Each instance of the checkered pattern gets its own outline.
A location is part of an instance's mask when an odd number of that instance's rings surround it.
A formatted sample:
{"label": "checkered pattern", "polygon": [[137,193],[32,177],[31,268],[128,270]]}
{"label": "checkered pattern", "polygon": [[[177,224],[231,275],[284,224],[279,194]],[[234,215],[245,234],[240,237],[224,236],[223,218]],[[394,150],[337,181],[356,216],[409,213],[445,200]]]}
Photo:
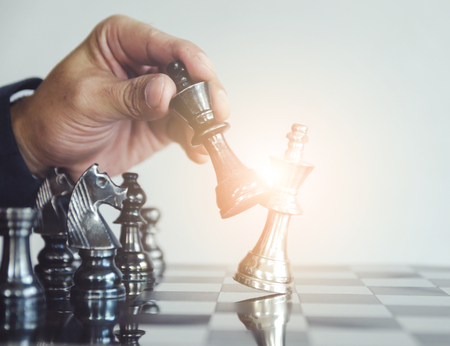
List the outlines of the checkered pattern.
{"label": "checkered pattern", "polygon": [[[400,266],[315,266],[311,267],[294,267],[295,292],[292,296],[289,321],[285,327],[285,345],[396,345],[450,345],[450,267]],[[157,304],[157,310],[139,315],[139,328],[147,332],[140,340],[140,345],[256,345],[255,337],[238,318],[236,302],[269,295],[268,293],[252,289],[236,283],[232,278],[236,269],[224,266],[206,266],[173,265],[168,267],[161,283],[146,295]]]}

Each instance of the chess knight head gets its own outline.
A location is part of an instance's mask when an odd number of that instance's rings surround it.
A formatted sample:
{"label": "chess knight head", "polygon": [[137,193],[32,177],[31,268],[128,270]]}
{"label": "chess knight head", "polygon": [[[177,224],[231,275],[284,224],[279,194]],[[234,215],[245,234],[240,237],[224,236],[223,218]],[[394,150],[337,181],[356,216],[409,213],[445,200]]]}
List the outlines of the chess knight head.
{"label": "chess knight head", "polygon": [[98,173],[98,164],[94,164],[85,171],[76,184],[73,190],[69,205],[68,222],[69,245],[75,248],[97,250],[112,249],[121,247],[120,243],[114,235],[109,227],[99,212],[99,206],[102,204],[108,204],[117,209],[121,209],[123,205],[123,201],[126,197],[127,189],[114,184],[106,173]]}
{"label": "chess knight head", "polygon": [[61,168],[52,168],[49,173],[39,188],[36,201],[36,209],[41,210],[41,225],[33,230],[36,232],[45,235],[67,235],[67,215],[69,202],[72,191],[74,185],[69,176],[64,173]]}

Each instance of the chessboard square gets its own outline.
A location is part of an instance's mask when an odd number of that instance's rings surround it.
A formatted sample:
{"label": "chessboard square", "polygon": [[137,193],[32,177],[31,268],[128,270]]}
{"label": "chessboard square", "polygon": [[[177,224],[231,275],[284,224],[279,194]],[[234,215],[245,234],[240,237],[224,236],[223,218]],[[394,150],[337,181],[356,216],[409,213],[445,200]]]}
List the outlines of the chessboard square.
{"label": "chessboard square", "polygon": [[342,294],[299,294],[299,298],[301,303],[308,303],[331,304],[381,304],[379,300],[373,295],[364,295]]}
{"label": "chessboard square", "polygon": [[[256,291],[257,292],[261,292],[261,291],[251,287],[235,282],[231,284],[223,284],[222,287],[221,292],[237,292],[235,293],[242,292],[246,292],[251,293]],[[267,291],[267,295],[269,295],[272,293],[268,292]]]}
{"label": "chessboard square", "polygon": [[157,301],[161,300],[168,301],[212,301],[216,302],[219,296],[219,292],[167,292],[151,291],[153,292],[148,292],[147,296],[149,300],[153,300]]}
{"label": "chessboard square", "polygon": [[357,279],[340,279],[336,278],[332,279],[322,278],[295,278],[294,280],[296,286],[301,285],[325,286],[364,286],[363,282],[361,280]]}
{"label": "chessboard square", "polygon": [[375,278],[371,279],[361,279],[364,284],[369,287],[374,286],[397,287],[434,287],[436,286],[426,279],[420,278]]}
{"label": "chessboard square", "polygon": [[292,266],[292,271],[295,272],[326,272],[330,272],[337,271],[344,272],[342,271],[352,272],[351,268],[349,266],[337,265],[310,265],[306,266],[302,265],[296,265]]}
{"label": "chessboard square", "polygon": [[344,317],[335,317],[315,316],[307,317],[307,321],[311,329],[318,328],[325,328],[329,329],[333,328],[342,329],[401,329],[400,325],[397,322],[394,318],[378,318]]}
{"label": "chessboard square", "polygon": [[437,316],[446,317],[450,317],[450,306],[423,306],[389,305],[388,308],[395,316],[432,316],[439,317]]}
{"label": "chessboard square", "polygon": [[222,284],[218,284],[196,283],[161,283],[154,288],[154,292],[220,292]]}
{"label": "chessboard square", "polygon": [[359,276],[359,272],[366,273],[370,272],[391,273],[415,273],[414,269],[412,267],[408,266],[400,266],[380,265],[359,265],[355,266],[350,266],[351,271],[356,272]]}
{"label": "chessboard square", "polygon": [[448,346],[449,344],[450,336],[450,332],[445,334],[443,333],[438,334],[428,333],[414,333],[413,335],[416,339],[420,341],[421,344],[431,346]]}
{"label": "chessboard square", "polygon": [[450,267],[448,266],[438,266],[420,265],[415,265],[411,267],[418,272],[428,271],[432,271],[439,272],[437,271],[446,272],[450,272]]}
{"label": "chessboard square", "polygon": [[252,291],[254,292],[220,292],[217,302],[237,302],[250,299],[264,297],[270,294],[270,292],[261,291],[257,290]]}
{"label": "chessboard square", "polygon": [[317,272],[311,271],[294,271],[293,274],[294,278],[299,278],[297,279],[304,278],[311,278],[332,279],[358,279],[357,275],[354,273],[350,271],[315,271]]}
{"label": "chessboard square", "polygon": [[443,287],[450,288],[450,279],[431,279],[430,281],[434,284],[439,287]]}
{"label": "chessboard square", "polygon": [[411,295],[418,296],[447,296],[447,294],[440,289],[436,287],[378,287],[374,286],[369,289],[376,295],[402,295],[407,296]]}
{"label": "chessboard square", "polygon": [[225,271],[219,270],[197,269],[188,269],[190,268],[182,269],[175,269],[167,268],[164,273],[164,277],[171,277],[169,276],[181,277],[224,277],[225,273]]}
{"label": "chessboard square", "polygon": [[231,331],[225,330],[213,330],[209,333],[207,345],[210,346],[219,346],[242,345],[251,345],[255,343],[254,339],[250,331],[244,330],[235,331],[235,330]]}
{"label": "chessboard square", "polygon": [[328,329],[316,329],[309,332],[310,345],[331,346],[381,346],[379,345],[388,346],[418,346],[417,342],[409,335],[401,331],[393,330],[368,330],[364,329],[360,330],[350,329],[346,330]]}
{"label": "chessboard square", "polygon": [[160,282],[164,284],[167,283],[201,283],[218,284],[222,284],[223,280],[223,277],[197,277],[193,276],[189,277],[183,276],[184,277],[176,276],[166,276],[162,277]]}
{"label": "chessboard square", "polygon": [[344,317],[391,317],[392,315],[390,311],[383,305],[367,304],[322,304],[302,303],[301,305],[303,314],[306,316]]}
{"label": "chessboard square", "polygon": [[168,325],[180,326],[184,325],[195,326],[205,326],[209,324],[211,318],[210,314],[203,315],[199,314],[185,314],[183,315],[178,313],[176,314],[141,314],[136,317],[136,321],[141,325],[159,325],[163,326]]}
{"label": "chessboard square", "polygon": [[307,332],[289,331],[286,335],[286,345],[297,345],[306,346],[310,345],[308,334]]}
{"label": "chessboard square", "polygon": [[236,282],[233,278],[233,276],[226,276],[223,280],[223,284],[238,284],[237,281]]}
{"label": "chessboard square", "polygon": [[377,272],[369,271],[367,272],[359,272],[358,271],[357,276],[362,279],[362,278],[366,279],[373,278],[420,278],[422,277],[418,274],[413,272]]}
{"label": "chessboard square", "polygon": [[443,279],[450,280],[450,271],[428,270],[430,271],[419,271],[418,274],[425,278],[430,279]]}
{"label": "chessboard square", "polygon": [[180,314],[181,315],[212,315],[216,308],[216,302],[200,301],[158,301],[157,305],[159,309],[159,315],[169,314],[174,315]]}
{"label": "chessboard square", "polygon": [[194,346],[203,345],[207,339],[208,335],[208,328],[205,326],[179,326],[145,325],[139,325],[139,328],[146,332],[139,340],[139,345],[153,345],[170,346],[183,345]]}
{"label": "chessboard square", "polygon": [[440,289],[450,295],[450,287],[448,288],[444,287],[440,287]]}
{"label": "chessboard square", "polygon": [[450,318],[446,317],[415,317],[411,316],[405,317],[397,317],[397,320],[402,327],[406,330],[416,333],[441,333],[448,334],[450,331]]}
{"label": "chessboard square", "polygon": [[287,334],[288,334],[292,332],[306,332],[308,329],[308,323],[305,316],[300,314],[296,314],[292,313],[290,316],[289,321],[286,326]]}
{"label": "chessboard square", "polygon": [[240,331],[246,329],[243,323],[239,319],[237,313],[216,313],[210,318],[209,326],[210,330],[231,330]]}
{"label": "chessboard square", "polygon": [[204,264],[184,263],[177,263],[173,264],[169,264],[166,269],[170,270],[174,269],[175,270],[191,270],[222,271],[226,271],[228,267],[227,265],[217,264]]}
{"label": "chessboard square", "polygon": [[450,296],[418,296],[386,295],[376,295],[379,300],[385,305],[399,305],[420,306],[450,306]]}
{"label": "chessboard square", "polygon": [[232,302],[217,302],[215,308],[215,312],[226,313],[237,313],[238,310],[237,309],[236,303]]}
{"label": "chessboard square", "polygon": [[332,286],[310,285],[297,285],[295,286],[297,293],[302,294],[351,294],[370,295],[374,295],[367,287],[363,286]]}

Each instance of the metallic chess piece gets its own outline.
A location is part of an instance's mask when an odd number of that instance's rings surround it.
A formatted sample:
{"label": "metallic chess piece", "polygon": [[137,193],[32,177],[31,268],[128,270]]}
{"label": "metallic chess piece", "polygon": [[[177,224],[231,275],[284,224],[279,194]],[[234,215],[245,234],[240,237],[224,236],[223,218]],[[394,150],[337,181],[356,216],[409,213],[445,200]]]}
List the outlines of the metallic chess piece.
{"label": "metallic chess piece", "polygon": [[62,172],[59,168],[54,168],[50,172],[39,188],[36,203],[36,209],[40,210],[42,214],[41,223],[39,227],[34,228],[34,232],[40,234],[45,241],[45,245],[38,255],[38,260],[39,264],[35,266],[35,272],[44,287],[48,299],[55,298],[64,298],[68,297],[70,288],[73,283],[73,275],[76,269],[74,265],[74,256],[67,244],[68,233],[67,232],[67,216],[70,197],[74,185],[68,176]]}
{"label": "metallic chess piece", "polygon": [[3,237],[3,247],[2,262],[0,270],[0,298],[6,298],[10,299],[19,298],[44,298],[44,291],[41,285],[35,276],[32,268],[30,252],[30,237],[33,227],[37,226],[39,212],[30,208],[6,208],[0,210],[0,233]]}
{"label": "metallic chess piece", "polygon": [[291,295],[283,295],[279,294],[256,298],[251,299],[235,303],[236,308],[239,320],[244,324],[247,330],[251,331],[258,346],[281,346],[285,344],[286,327],[290,319],[292,308]]}
{"label": "metallic chess piece", "polygon": [[121,245],[99,212],[99,206],[104,203],[108,204],[118,209],[122,209],[122,203],[126,196],[127,189],[114,185],[107,173],[98,173],[98,165],[94,164],[85,171],[76,184],[73,190],[69,205],[68,222],[69,245],[78,249],[82,262],[80,266],[74,275],[74,285],[71,289],[71,299],[75,300],[125,297],[125,287],[121,284],[122,274],[114,263],[114,258],[118,249]]}
{"label": "metallic chess piece", "polygon": [[141,208],[141,214],[147,223],[141,226],[142,240],[144,250],[148,252],[152,261],[154,269],[154,273],[155,277],[160,277],[163,273],[165,269],[165,264],[162,251],[156,242],[155,236],[158,231],[156,224],[160,218],[160,211],[156,208]]}
{"label": "metallic chess piece", "polygon": [[291,132],[286,135],[289,141],[284,157],[270,157],[273,170],[274,181],[270,198],[264,205],[269,211],[265,226],[259,241],[255,246],[240,263],[234,278],[237,282],[254,288],[277,293],[287,293],[292,291],[293,281],[291,266],[287,254],[287,234],[291,215],[302,215],[302,210],[296,198],[299,188],[313,169],[312,165],[302,160],[302,152],[304,145],[308,140],[307,135],[307,126],[294,124]]}
{"label": "metallic chess piece", "polygon": [[146,196],[143,190],[137,182],[138,174],[134,173],[125,173],[121,175],[124,179],[122,186],[127,188],[127,196],[123,203],[123,207],[120,215],[114,223],[121,224],[120,242],[122,246],[118,251],[115,260],[116,265],[123,274],[123,281],[129,295],[136,295],[143,291],[149,284],[152,285],[155,280],[153,273],[153,265],[150,256],[145,252],[141,241],[140,232],[140,227],[147,222],[141,217],[140,212],[142,206],[146,200]]}
{"label": "metallic chess piece", "polygon": [[264,182],[255,171],[246,167],[233,152],[228,145],[223,134],[229,127],[229,123],[222,123],[216,120],[212,106],[209,82],[202,82],[193,84],[184,65],[181,61],[173,61],[167,68],[167,72],[177,85],[178,92],[171,102],[171,107],[187,121],[195,133],[191,142],[193,146],[204,145],[209,154],[216,173],[218,184],[216,188],[217,202],[222,218],[228,218],[244,211],[263,201],[265,195],[268,191]]}

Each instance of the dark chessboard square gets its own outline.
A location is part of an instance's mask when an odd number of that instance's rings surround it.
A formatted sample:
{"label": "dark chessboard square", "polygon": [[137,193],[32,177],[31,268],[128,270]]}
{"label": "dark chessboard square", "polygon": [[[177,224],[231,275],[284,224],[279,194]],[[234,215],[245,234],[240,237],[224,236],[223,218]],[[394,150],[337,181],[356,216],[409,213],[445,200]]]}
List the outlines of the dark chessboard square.
{"label": "dark chessboard square", "polygon": [[450,317],[450,306],[414,306],[394,305],[390,305],[386,307],[396,316],[420,316],[441,317]]}
{"label": "dark chessboard square", "polygon": [[430,281],[434,284],[439,287],[450,287],[450,279],[431,279]]}
{"label": "dark chessboard square", "polygon": [[437,266],[419,265],[415,265],[410,267],[417,271],[435,271],[450,272],[450,267],[448,266]]}
{"label": "dark chessboard square", "polygon": [[307,333],[305,332],[291,331],[287,333],[286,334],[286,345],[306,346],[310,345]]}
{"label": "dark chessboard square", "polygon": [[414,272],[372,272],[368,271],[370,272],[357,272],[357,276],[364,279],[367,278],[420,278],[422,277],[418,274]]}
{"label": "dark chessboard square", "polygon": [[440,289],[436,287],[383,287],[373,286],[368,288],[376,295],[401,295],[406,296],[404,295],[411,296],[449,296],[445,292]]}
{"label": "dark chessboard square", "polygon": [[147,296],[150,300],[154,300],[156,301],[160,300],[169,301],[217,301],[219,294],[218,292],[166,292],[160,291],[162,292],[151,291],[153,292],[148,292]]}
{"label": "dark chessboard square", "polygon": [[237,312],[236,305],[235,303],[231,302],[218,302],[216,305],[215,312],[227,313],[236,312]]}
{"label": "dark chessboard square", "polygon": [[132,320],[135,322],[139,322],[139,324],[160,325],[207,325],[211,319],[211,315],[172,315],[144,314],[140,314],[138,318]]}
{"label": "dark chessboard square", "polygon": [[372,318],[350,317],[333,317],[315,316],[311,316],[306,318],[310,328],[324,328],[361,329],[401,329],[400,325],[399,325],[395,319],[391,318]]}
{"label": "dark chessboard square", "polygon": [[172,264],[168,265],[167,269],[174,270],[197,270],[216,271],[226,271],[228,267],[225,265],[205,264],[190,264],[181,263],[177,264]]}
{"label": "dark chessboard square", "polygon": [[449,333],[441,334],[430,334],[426,333],[414,334],[413,335],[422,345],[439,346],[448,346],[450,342],[450,331]]}
{"label": "dark chessboard square", "polygon": [[[259,293],[263,291],[257,290],[248,286],[243,285],[238,283],[233,283],[235,284],[223,284],[222,287],[221,292],[237,292],[235,293],[244,292],[250,292],[250,293],[254,292],[258,292]],[[269,292],[267,292],[267,296],[273,295],[273,293]]]}
{"label": "dark chessboard square", "polygon": [[252,345],[256,344],[250,331],[246,331],[244,325],[242,325],[242,330],[237,331],[231,330],[215,330],[211,331],[209,335],[209,339],[207,344],[211,346],[219,346],[242,345]]}
{"label": "dark chessboard square", "polygon": [[346,294],[299,294],[299,298],[301,303],[312,303],[335,304],[381,304],[379,300],[375,296],[371,295]]}
{"label": "dark chessboard square", "polygon": [[361,280],[357,279],[336,279],[316,278],[299,278],[295,279],[295,284],[298,285],[306,285],[327,286],[364,286],[364,285]]}
{"label": "dark chessboard square", "polygon": [[161,283],[222,283],[224,279],[223,277],[199,277],[191,276],[193,277],[187,276],[188,277],[180,276],[167,276],[161,278]]}

